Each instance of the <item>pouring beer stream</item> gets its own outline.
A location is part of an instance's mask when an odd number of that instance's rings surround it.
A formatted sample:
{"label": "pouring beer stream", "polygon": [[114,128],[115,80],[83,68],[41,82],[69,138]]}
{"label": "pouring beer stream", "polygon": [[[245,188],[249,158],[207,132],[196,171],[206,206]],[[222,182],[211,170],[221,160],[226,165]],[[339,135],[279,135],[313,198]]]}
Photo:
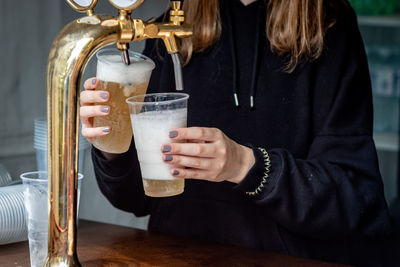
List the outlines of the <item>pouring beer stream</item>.
{"label": "pouring beer stream", "polygon": [[[78,167],[79,121],[79,98],[82,76],[88,61],[94,53],[103,47],[115,43],[124,56],[125,64],[129,64],[129,57],[127,51],[130,42],[134,42],[152,38],[159,38],[163,40],[167,50],[173,59],[177,91],[183,89],[181,67],[178,55],[178,45],[177,38],[184,38],[192,36],[192,28],[184,22],[184,12],[182,8],[182,1],[171,1],[170,21],[166,23],[145,22],[139,19],[131,18],[131,12],[142,4],[145,0],[109,0],[111,4],[119,10],[119,15],[115,17],[108,15],[96,15],[93,10],[98,0],[87,1],[81,0],[66,0],[71,7],[77,11],[85,13],[87,15],[74,21],[64,27],[54,41],[50,51],[47,68],[47,96],[48,142],[49,202],[49,237],[48,254],[45,266],[81,266],[76,251],[77,174]],[[88,6],[83,6],[89,2]]]}

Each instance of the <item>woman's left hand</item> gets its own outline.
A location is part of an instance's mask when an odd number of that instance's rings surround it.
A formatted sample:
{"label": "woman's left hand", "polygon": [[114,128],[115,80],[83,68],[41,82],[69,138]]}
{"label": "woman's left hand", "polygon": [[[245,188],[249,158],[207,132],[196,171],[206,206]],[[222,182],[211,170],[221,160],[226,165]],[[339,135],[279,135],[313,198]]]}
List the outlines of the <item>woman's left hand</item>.
{"label": "woman's left hand", "polygon": [[181,178],[190,178],[217,182],[228,181],[235,183],[240,183],[254,164],[255,161],[252,149],[235,142],[229,138],[220,130],[216,128],[194,127],[188,128],[180,128],[170,132],[170,138],[175,141],[186,141],[186,143],[169,143],[162,146],[163,159],[165,163],[178,166],[171,169],[171,173],[174,177]]}

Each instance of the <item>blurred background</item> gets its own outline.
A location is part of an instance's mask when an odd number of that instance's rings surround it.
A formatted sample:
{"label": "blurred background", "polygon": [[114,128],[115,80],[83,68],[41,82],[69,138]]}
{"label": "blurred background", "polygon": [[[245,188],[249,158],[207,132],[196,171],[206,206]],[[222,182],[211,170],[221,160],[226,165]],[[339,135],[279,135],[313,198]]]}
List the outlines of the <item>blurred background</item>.
{"label": "blurred background", "polygon": [[392,219],[398,231],[400,230],[400,201],[399,197],[400,187],[399,168],[400,164],[399,151],[399,123],[400,119],[399,115],[400,91],[400,0],[349,0],[358,15],[358,21],[360,30],[364,40],[369,64],[373,93],[374,115],[374,139],[377,150],[381,174],[383,179],[386,199],[389,206]]}
{"label": "blurred background", "polygon": [[[0,5],[0,34],[3,40],[0,45],[0,108],[0,162],[9,172],[13,180],[19,179],[20,174],[28,171],[37,170],[36,154],[37,142],[34,143],[34,123],[35,119],[46,117],[46,69],[48,53],[55,37],[67,23],[84,15],[73,11],[64,0],[1,0]],[[80,159],[83,164],[80,170],[85,176],[82,184],[79,217],[90,220],[135,227],[143,229],[147,228],[147,218],[137,218],[133,215],[116,209],[105,199],[99,190],[94,175],[90,152],[90,148],[80,150]],[[170,0],[147,0],[140,7],[133,11],[133,17],[147,20],[153,17],[159,17],[167,8]],[[117,10],[106,0],[99,0],[95,8],[95,13],[117,15]],[[96,61],[94,56],[85,70],[84,79],[95,76],[96,70]],[[131,44],[131,50],[143,51],[145,42]]]}
{"label": "blurred background", "polygon": [[[0,50],[0,96],[0,162],[9,172],[13,180],[18,179],[21,173],[37,169],[34,141],[34,120],[46,117],[46,85],[45,81],[47,57],[53,40],[58,33],[68,22],[82,15],[75,12],[62,0],[1,0],[0,5],[0,35],[3,39]],[[390,208],[392,218],[395,223],[400,224],[399,142],[400,82],[400,0],[349,0],[359,17],[359,25],[366,47],[370,68],[374,99],[374,138],[378,152],[379,162],[385,190],[385,196]],[[146,229],[147,218],[137,218],[131,214],[120,211],[112,207],[99,191],[95,180],[90,157],[90,148],[80,152],[83,163],[80,171],[85,175],[82,186],[79,218]],[[169,0],[148,0],[133,12],[133,17],[144,19],[160,16],[168,6]],[[95,13],[104,13],[116,15],[117,11],[106,0],[100,0],[95,9]],[[89,62],[84,78],[95,76],[95,59]],[[142,51],[145,43],[138,43],[133,46],[133,50]]]}

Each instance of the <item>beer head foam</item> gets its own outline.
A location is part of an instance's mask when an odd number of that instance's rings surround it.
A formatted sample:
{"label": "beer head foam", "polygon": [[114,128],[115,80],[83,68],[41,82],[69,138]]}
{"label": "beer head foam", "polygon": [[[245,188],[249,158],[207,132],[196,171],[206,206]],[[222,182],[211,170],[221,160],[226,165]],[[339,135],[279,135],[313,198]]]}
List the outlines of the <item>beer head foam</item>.
{"label": "beer head foam", "polygon": [[97,72],[96,77],[101,80],[108,82],[111,82],[127,84],[135,84],[140,83],[147,82],[150,78],[151,73],[155,66],[151,60],[147,60],[135,58],[131,58],[131,65],[125,65],[120,55],[102,55],[101,58],[97,62]]}
{"label": "beer head foam", "polygon": [[172,141],[169,137],[169,130],[188,126],[187,125],[187,108],[179,108],[181,109],[143,112],[138,114],[131,114],[131,121],[133,132],[134,140],[139,160],[142,177],[155,180],[172,180],[176,179],[170,174],[170,166],[162,161],[161,145]]}

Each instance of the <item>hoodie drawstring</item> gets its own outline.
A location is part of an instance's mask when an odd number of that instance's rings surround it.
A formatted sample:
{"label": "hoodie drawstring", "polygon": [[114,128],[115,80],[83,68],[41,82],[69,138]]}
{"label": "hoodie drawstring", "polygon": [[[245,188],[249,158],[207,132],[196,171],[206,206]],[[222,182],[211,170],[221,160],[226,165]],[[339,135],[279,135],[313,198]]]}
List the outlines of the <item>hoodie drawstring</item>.
{"label": "hoodie drawstring", "polygon": [[260,38],[259,38],[261,33],[260,31],[261,17],[262,19],[261,13],[262,15],[262,8],[258,8],[257,16],[256,31],[256,36],[254,46],[255,44],[254,51],[255,51],[253,60],[252,77],[250,91],[250,108],[254,108],[254,101],[255,93],[257,85],[258,72],[259,68],[259,62]]}
{"label": "hoodie drawstring", "polygon": [[[238,95],[240,93],[237,86],[238,82],[237,73],[238,75],[237,62],[237,57],[236,38],[234,30],[234,25],[233,20],[231,14],[233,12],[230,4],[230,9],[227,13],[228,23],[228,27],[230,34],[230,41],[232,61],[233,91],[234,103],[237,108],[240,105]],[[257,77],[259,64],[259,51],[260,47],[259,40],[261,19],[262,9],[260,6],[257,13],[257,19],[255,33],[256,31],[256,36],[254,44],[254,52],[252,74],[250,88],[250,109],[255,107],[254,103],[255,93],[257,85]]]}
{"label": "hoodie drawstring", "polygon": [[227,12],[228,22],[228,28],[230,33],[229,37],[230,39],[230,43],[232,62],[233,91],[234,103],[236,107],[239,107],[238,91],[237,86],[237,61],[235,37],[234,31],[233,27],[234,27],[232,18],[231,14],[233,11],[231,7],[231,3],[229,6],[230,10]]}

